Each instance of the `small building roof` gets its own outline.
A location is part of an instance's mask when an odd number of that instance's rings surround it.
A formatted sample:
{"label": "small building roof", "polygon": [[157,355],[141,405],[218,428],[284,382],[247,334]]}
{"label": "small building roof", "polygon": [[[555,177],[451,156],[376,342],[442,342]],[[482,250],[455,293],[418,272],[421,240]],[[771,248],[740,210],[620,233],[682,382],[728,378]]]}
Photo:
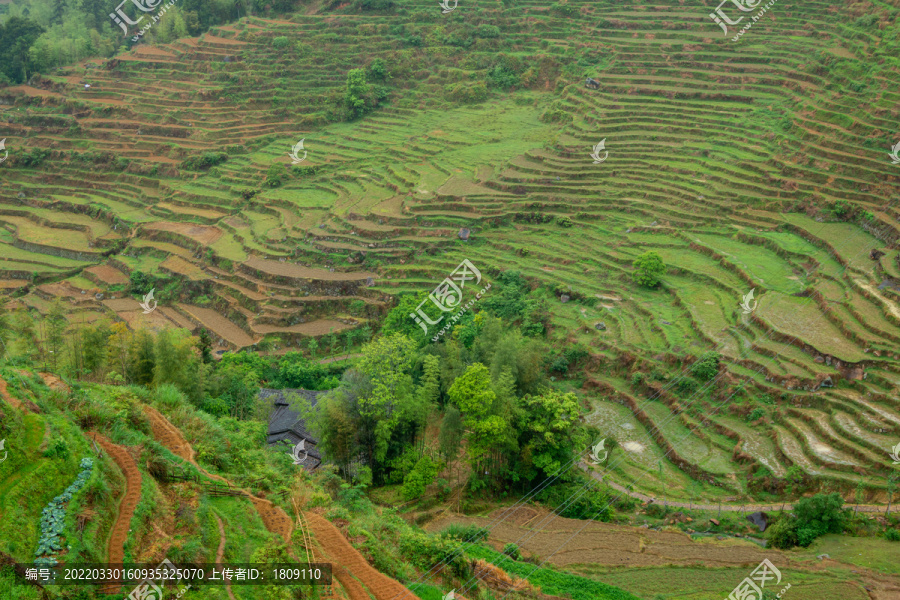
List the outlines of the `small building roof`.
{"label": "small building roof", "polygon": [[300,389],[270,389],[262,388],[259,393],[260,399],[272,401],[275,409],[270,416],[267,435],[267,442],[270,446],[278,444],[287,449],[288,445],[280,442],[285,441],[292,446],[298,443],[302,440],[306,440],[306,448],[309,458],[303,463],[303,467],[310,471],[315,469],[323,462],[323,458],[316,446],[318,441],[308,429],[299,411],[299,407],[293,407],[291,403],[306,400],[315,408],[319,396],[325,392]]}

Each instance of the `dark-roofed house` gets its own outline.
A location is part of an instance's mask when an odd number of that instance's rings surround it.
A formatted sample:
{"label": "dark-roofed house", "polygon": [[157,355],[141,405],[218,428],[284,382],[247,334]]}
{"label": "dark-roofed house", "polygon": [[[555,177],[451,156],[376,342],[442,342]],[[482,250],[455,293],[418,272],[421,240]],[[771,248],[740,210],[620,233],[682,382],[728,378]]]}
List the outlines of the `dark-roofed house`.
{"label": "dark-roofed house", "polygon": [[259,393],[259,397],[264,400],[271,401],[274,405],[274,410],[269,419],[267,442],[270,446],[277,446],[289,453],[293,446],[302,440],[306,440],[305,448],[309,457],[301,464],[305,469],[312,471],[322,463],[323,458],[316,447],[317,441],[308,429],[298,410],[290,403],[306,400],[315,408],[318,396],[326,392],[300,389],[268,389],[262,388]]}

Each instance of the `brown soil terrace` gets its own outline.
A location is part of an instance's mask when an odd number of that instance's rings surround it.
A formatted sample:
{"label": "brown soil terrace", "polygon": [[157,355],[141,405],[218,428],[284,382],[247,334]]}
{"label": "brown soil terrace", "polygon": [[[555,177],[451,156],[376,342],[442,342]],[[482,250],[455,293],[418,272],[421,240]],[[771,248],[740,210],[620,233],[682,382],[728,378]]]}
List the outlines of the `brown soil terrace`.
{"label": "brown soil terrace", "polygon": [[[126,486],[125,492],[119,504],[117,517],[112,528],[108,544],[108,562],[112,564],[120,564],[124,562],[124,544],[127,539],[135,509],[141,497],[141,474],[134,460],[123,447],[113,444],[110,440],[96,432],[89,432],[88,436],[96,442],[113,460],[125,476]],[[101,593],[117,593],[122,584],[115,582],[110,582],[102,588]]]}

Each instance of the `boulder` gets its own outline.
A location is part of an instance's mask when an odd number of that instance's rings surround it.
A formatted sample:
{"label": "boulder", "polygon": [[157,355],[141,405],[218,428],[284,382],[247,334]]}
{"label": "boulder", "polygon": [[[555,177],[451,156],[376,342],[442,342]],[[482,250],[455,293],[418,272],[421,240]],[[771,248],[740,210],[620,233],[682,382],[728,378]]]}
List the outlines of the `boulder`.
{"label": "boulder", "polygon": [[747,516],[747,520],[749,521],[758,527],[760,532],[764,532],[768,524],[767,514],[763,512],[756,512]]}

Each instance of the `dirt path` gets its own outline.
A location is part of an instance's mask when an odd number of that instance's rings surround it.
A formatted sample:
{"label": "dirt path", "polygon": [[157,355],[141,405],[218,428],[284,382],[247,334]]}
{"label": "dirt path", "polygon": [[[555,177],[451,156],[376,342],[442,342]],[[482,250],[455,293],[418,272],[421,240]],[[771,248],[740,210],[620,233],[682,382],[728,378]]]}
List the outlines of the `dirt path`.
{"label": "dirt path", "polygon": [[[141,496],[141,475],[136,463],[123,447],[114,444],[105,437],[95,432],[87,434],[110,456],[125,476],[126,484],[125,493],[118,506],[118,514],[110,535],[108,546],[108,562],[112,564],[120,564],[124,562],[124,545],[130,529],[131,520]],[[104,587],[106,593],[116,593],[121,585],[117,583],[111,583]]]}
{"label": "dirt path", "polygon": [[164,416],[151,406],[144,405],[144,411],[150,421],[152,431],[155,438],[174,454],[196,466],[195,458],[195,454],[192,447],[184,438],[179,430],[167,420]]}
{"label": "dirt path", "polygon": [[[224,555],[226,540],[226,536],[223,522],[218,515],[214,514],[217,521],[220,534],[220,542],[217,551],[215,562],[217,564],[224,564],[223,557],[224,559]],[[226,590],[230,600],[235,600],[231,587],[230,582],[226,582]]]}
{"label": "dirt path", "polygon": [[[735,512],[749,513],[761,511],[767,511],[771,512],[783,510],[789,511],[793,509],[793,503],[776,503],[764,504],[742,503],[701,504],[690,502],[680,502],[665,500],[648,496],[644,494],[630,490],[617,483],[603,479],[602,475],[589,469],[585,463],[580,463],[579,467],[589,473],[592,478],[598,481],[602,481],[613,489],[630,497],[644,502],[663,503],[668,507],[683,508],[691,510],[697,510]],[[866,505],[860,504],[858,508],[859,512],[870,512],[883,513],[887,511],[887,505]],[[845,504],[845,508],[856,508],[856,505]]]}
{"label": "dirt path", "polygon": [[[195,466],[199,471],[208,477],[226,484],[233,485],[230,481],[219,475],[208,472],[196,462],[194,450],[178,428],[173,425],[160,413],[154,408],[148,405],[144,405],[144,410],[150,421],[152,431],[155,438],[173,453]],[[279,507],[267,500],[253,496],[248,490],[242,490],[251,501],[262,519],[266,529],[281,536],[285,542],[289,544],[293,528],[292,519]]]}
{"label": "dirt path", "polygon": [[14,398],[8,393],[7,384],[4,379],[0,379],[0,397],[2,397],[5,402],[20,411],[24,411],[25,409],[24,405],[18,399]]}
{"label": "dirt path", "polygon": [[345,589],[351,600],[370,600],[369,593],[377,600],[419,600],[417,596],[395,580],[374,569],[330,521],[315,513],[307,513],[306,518],[315,539],[322,547],[328,561],[334,565],[333,574]]}

